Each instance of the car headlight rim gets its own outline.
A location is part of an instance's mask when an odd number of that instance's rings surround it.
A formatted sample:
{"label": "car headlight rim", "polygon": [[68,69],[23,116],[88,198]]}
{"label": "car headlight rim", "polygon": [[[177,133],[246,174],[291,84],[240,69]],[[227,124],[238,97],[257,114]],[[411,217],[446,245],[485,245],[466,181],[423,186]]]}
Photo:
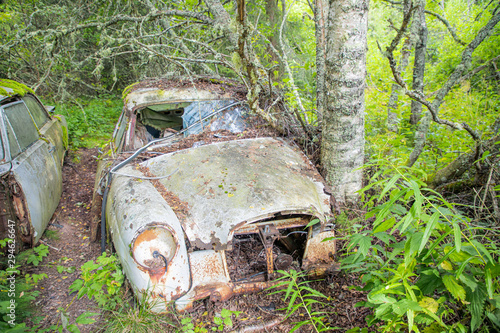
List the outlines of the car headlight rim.
{"label": "car headlight rim", "polygon": [[[131,254],[134,261],[142,271],[148,271],[156,274],[166,272],[180,249],[180,244],[176,233],[170,226],[162,223],[150,223],[137,230],[135,235],[131,243]],[[153,267],[146,262],[150,260],[159,258],[152,253],[157,252],[166,262],[166,266],[165,264],[158,267]]]}

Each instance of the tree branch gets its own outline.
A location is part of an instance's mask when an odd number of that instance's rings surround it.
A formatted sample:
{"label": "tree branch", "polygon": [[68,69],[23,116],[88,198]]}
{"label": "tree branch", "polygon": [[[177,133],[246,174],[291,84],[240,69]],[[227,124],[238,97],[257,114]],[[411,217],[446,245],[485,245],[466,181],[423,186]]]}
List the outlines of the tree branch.
{"label": "tree branch", "polygon": [[393,52],[399,42],[407,27],[406,14],[397,36],[393,40],[390,46],[386,50],[386,57],[388,58],[392,73],[396,81],[404,90],[406,95],[426,106],[430,113],[435,123],[443,124],[459,130],[465,129],[477,143],[480,139],[480,135],[466,123],[459,124],[451,121],[439,118],[438,114],[438,110],[442,103],[444,98],[452,88],[461,78],[463,73],[471,64],[473,51],[490,35],[493,28],[500,20],[500,14],[496,13],[490,20],[478,33],[474,39],[466,47],[462,54],[462,59],[444,85],[436,94],[436,98],[431,102],[425,99],[425,96],[420,92],[409,89],[398,71],[396,67],[396,63],[394,59]]}
{"label": "tree branch", "polygon": [[[199,13],[187,11],[173,10],[167,10],[165,11],[157,11],[144,16],[139,17],[120,14],[113,17],[105,22],[94,21],[68,28],[57,29],[39,30],[30,33],[23,37],[27,39],[40,35],[58,38],[68,35],[74,32],[89,28],[94,28],[103,29],[121,22],[126,22],[141,23],[145,21],[149,21],[166,16],[179,16],[196,19],[205,24],[210,25],[214,24],[215,21],[204,15]],[[13,42],[20,42],[18,40]]]}
{"label": "tree branch", "polygon": [[459,38],[455,31],[455,30],[445,18],[438,14],[430,11],[429,10],[425,10],[425,13],[431,15],[435,17],[443,23],[446,27],[455,41],[460,44],[464,46],[467,44]]}
{"label": "tree branch", "polygon": [[[465,46],[466,44],[465,42],[460,39],[456,33],[455,28],[451,26],[451,25],[445,18],[438,14],[428,10],[425,10],[425,13],[431,15],[435,17],[445,25],[448,30],[455,41],[460,44]],[[398,1],[386,0],[382,0],[392,5],[398,6],[402,5],[402,2]]]}

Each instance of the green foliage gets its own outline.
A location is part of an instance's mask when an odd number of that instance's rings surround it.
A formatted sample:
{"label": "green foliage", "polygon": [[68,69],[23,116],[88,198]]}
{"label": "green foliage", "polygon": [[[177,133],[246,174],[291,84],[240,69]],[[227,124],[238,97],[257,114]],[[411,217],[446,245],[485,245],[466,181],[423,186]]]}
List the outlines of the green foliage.
{"label": "green foliage", "polygon": [[69,135],[69,142],[73,149],[77,149],[83,147],[89,148],[102,145],[111,137],[115,124],[121,112],[122,102],[117,96],[103,96],[99,98],[89,100],[81,101],[77,104],[71,104],[69,103],[61,105],[57,108],[57,112],[65,116],[68,124],[67,130]]}
{"label": "green foliage", "polygon": [[94,261],[92,260],[87,262],[81,266],[82,278],[74,281],[70,288],[72,292],[78,291],[77,297],[80,298],[86,295],[90,299],[94,298],[100,307],[106,310],[114,310],[120,302],[120,296],[119,291],[124,279],[122,271],[117,258],[114,255],[108,256],[104,253]]}
{"label": "green foliage", "polygon": [[[8,252],[6,256],[1,258],[0,265],[0,331],[5,332],[22,332],[26,331],[26,325],[22,322],[31,316],[34,311],[32,303],[39,294],[39,291],[33,290],[40,280],[47,278],[47,274],[28,274],[24,272],[33,266],[28,264],[27,260],[31,258],[31,263],[39,263],[47,253],[46,247],[40,246],[38,247],[21,253],[16,256]],[[4,248],[9,243],[8,239],[0,241],[0,248]]]}
{"label": "green foliage", "polygon": [[212,331],[224,331],[224,328],[232,328],[233,324],[232,319],[233,315],[237,318],[241,312],[242,311],[233,311],[225,309],[222,309],[220,315],[214,317],[213,320],[216,326],[217,327],[212,327]]}
{"label": "green foliage", "polygon": [[329,306],[326,302],[329,299],[323,294],[309,286],[310,281],[305,279],[307,273],[293,270],[287,271],[278,271],[282,276],[277,280],[281,281],[273,288],[284,288],[275,291],[270,294],[284,293],[284,301],[288,303],[287,307],[282,310],[286,310],[286,317],[288,318],[297,311],[301,310],[306,312],[306,320],[301,321],[296,323],[290,332],[294,332],[304,325],[311,325],[315,332],[329,331],[334,328],[326,326],[324,322],[326,320],[328,313],[317,308]]}
{"label": "green foliage", "polygon": [[57,272],[61,274],[62,273],[73,273],[76,269],[76,267],[75,266],[71,266],[67,267],[65,266],[57,265],[56,268]]}
{"label": "green foliage", "polygon": [[27,264],[33,264],[34,266],[38,266],[42,261],[44,257],[48,256],[49,250],[48,246],[43,244],[42,244],[38,246],[20,253],[18,257],[19,262],[24,262]]}
{"label": "green foliage", "polygon": [[375,309],[369,324],[381,323],[384,331],[397,332],[405,330],[418,332],[424,327],[432,325],[448,332],[462,332],[468,326],[472,332],[481,327],[495,329],[498,310],[497,303],[500,297],[498,250],[494,240],[499,235],[496,231],[472,227],[469,219],[462,214],[457,207],[446,201],[437,193],[429,189],[407,169],[390,165],[376,173],[362,193],[375,190],[377,194],[368,198],[367,204],[369,208],[366,217],[373,220],[370,226],[356,225],[348,247],[350,254],[342,260],[343,268],[361,274],[364,290],[369,292],[366,304],[359,304]]}
{"label": "green foliage", "polygon": [[168,317],[167,315],[153,312],[152,308],[156,305],[148,292],[144,292],[139,298],[135,298],[131,305],[128,301],[122,302],[118,308],[108,312],[107,316],[108,318],[107,323],[104,328],[106,332],[133,332],[144,333],[155,332],[172,331],[170,329],[175,326]]}
{"label": "green foliage", "polygon": [[44,233],[44,237],[51,240],[59,240],[60,238],[60,236],[58,232],[59,231],[46,229]]}
{"label": "green foliage", "polygon": [[[394,80],[387,60],[379,49],[379,45],[383,51],[397,34],[388,22],[389,18],[397,28],[402,18],[401,10],[384,2],[372,2],[370,6],[369,20],[367,66],[366,115],[366,129],[367,150],[373,161],[388,157],[397,165],[404,165],[413,149],[415,126],[409,124],[411,99],[400,94],[397,111],[400,122],[398,133],[388,132],[386,127],[387,113],[387,105]],[[459,123],[466,122],[486,140],[492,136],[492,126],[500,111],[498,92],[499,86],[490,65],[468,80],[463,81],[452,89],[439,109],[439,117]],[[442,86],[461,59],[461,55],[465,48],[454,40],[443,23],[434,16],[426,15],[428,29],[427,62],[424,81],[425,85],[424,93],[432,102],[432,94]],[[465,131],[452,130],[446,126],[431,123],[426,146],[415,166],[430,174],[445,166],[461,154],[469,151],[475,143]],[[491,17],[491,10],[484,10],[483,3],[471,4],[457,0],[453,0],[440,3],[427,1],[426,9],[445,17],[463,41],[469,43]],[[473,52],[471,69],[479,66],[497,55],[500,43],[499,34],[492,34]],[[411,55],[408,66],[402,75],[409,87],[411,87],[414,59]],[[395,59],[401,61],[401,48],[395,52]]]}
{"label": "green foliage", "polygon": [[79,333],[81,332],[78,325],[85,325],[94,323],[97,319],[91,318],[100,314],[86,311],[79,316],[75,319],[75,323],[70,323],[70,319],[69,314],[65,308],[59,307],[58,311],[60,314],[60,319],[56,325],[52,325],[47,329],[37,331],[40,332],[58,332],[62,333],[67,331],[71,333]]}

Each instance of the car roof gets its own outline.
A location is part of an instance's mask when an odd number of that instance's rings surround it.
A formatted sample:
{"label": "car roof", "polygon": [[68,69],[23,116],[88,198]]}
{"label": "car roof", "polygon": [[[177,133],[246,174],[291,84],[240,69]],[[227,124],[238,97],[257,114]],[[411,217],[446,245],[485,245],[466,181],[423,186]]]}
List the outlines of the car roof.
{"label": "car roof", "polygon": [[[0,86],[0,88],[1,88],[6,91],[10,94],[13,94],[14,92],[14,90],[10,88],[6,87],[4,87]],[[6,96],[0,93],[0,101],[2,101],[7,98],[11,97],[13,95],[7,96]]]}
{"label": "car roof", "polygon": [[160,104],[170,104],[209,100],[245,100],[246,92],[242,86],[238,85],[233,82],[221,80],[217,83],[204,81],[199,79],[191,80],[155,79],[150,79],[133,84],[126,88],[123,92],[124,105],[130,114],[137,110],[142,108]]}
{"label": "car roof", "polygon": [[0,79],[0,103],[7,99],[18,96],[23,96],[28,93],[34,93],[32,89],[25,85],[16,81],[7,79]]}

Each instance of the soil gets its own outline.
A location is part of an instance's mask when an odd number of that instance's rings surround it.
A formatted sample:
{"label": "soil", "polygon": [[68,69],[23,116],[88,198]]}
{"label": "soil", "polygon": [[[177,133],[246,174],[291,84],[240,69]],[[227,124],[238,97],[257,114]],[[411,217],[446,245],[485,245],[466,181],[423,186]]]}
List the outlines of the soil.
{"label": "soil", "polygon": [[[96,157],[98,153],[96,149],[81,149],[67,157],[63,168],[64,190],[59,206],[47,230],[41,242],[50,247],[49,256],[32,273],[40,274],[45,273],[49,277],[39,282],[37,287],[40,293],[35,302],[35,308],[39,309],[37,315],[43,317],[40,328],[47,328],[57,323],[61,325],[61,307],[68,315],[70,324],[75,322],[75,318],[86,311],[100,313],[95,324],[87,325],[78,325],[81,332],[94,332],[99,330],[106,320],[104,314],[97,307],[96,303],[85,296],[78,300],[75,293],[70,293],[69,286],[80,277],[80,268],[85,262],[96,259],[100,254],[100,245],[90,241],[90,225],[91,219],[90,208],[97,164]],[[290,332],[296,323],[307,319],[307,314],[302,308],[289,318],[285,319],[285,311],[279,310],[287,306],[282,293],[272,294],[268,291],[263,292],[235,297],[225,302],[215,302],[208,300],[197,301],[190,315],[195,326],[208,328],[209,333],[214,322],[212,318],[224,309],[241,312],[237,318],[233,318],[233,332]],[[338,332],[344,332],[350,328],[366,326],[365,317],[371,313],[368,309],[353,307],[358,302],[367,300],[365,294],[349,287],[358,283],[357,277],[340,272],[321,281],[309,282],[309,286],[324,294],[327,298],[322,300],[330,306],[312,306],[316,310],[320,309],[327,312],[325,323],[332,327],[340,328]],[[313,332],[312,326],[304,325],[295,332]],[[244,274],[260,270],[258,262]],[[63,266],[68,271],[60,273],[57,270],[57,266]],[[166,332],[173,331],[171,327],[165,327]],[[169,316],[175,321],[174,314]]]}

